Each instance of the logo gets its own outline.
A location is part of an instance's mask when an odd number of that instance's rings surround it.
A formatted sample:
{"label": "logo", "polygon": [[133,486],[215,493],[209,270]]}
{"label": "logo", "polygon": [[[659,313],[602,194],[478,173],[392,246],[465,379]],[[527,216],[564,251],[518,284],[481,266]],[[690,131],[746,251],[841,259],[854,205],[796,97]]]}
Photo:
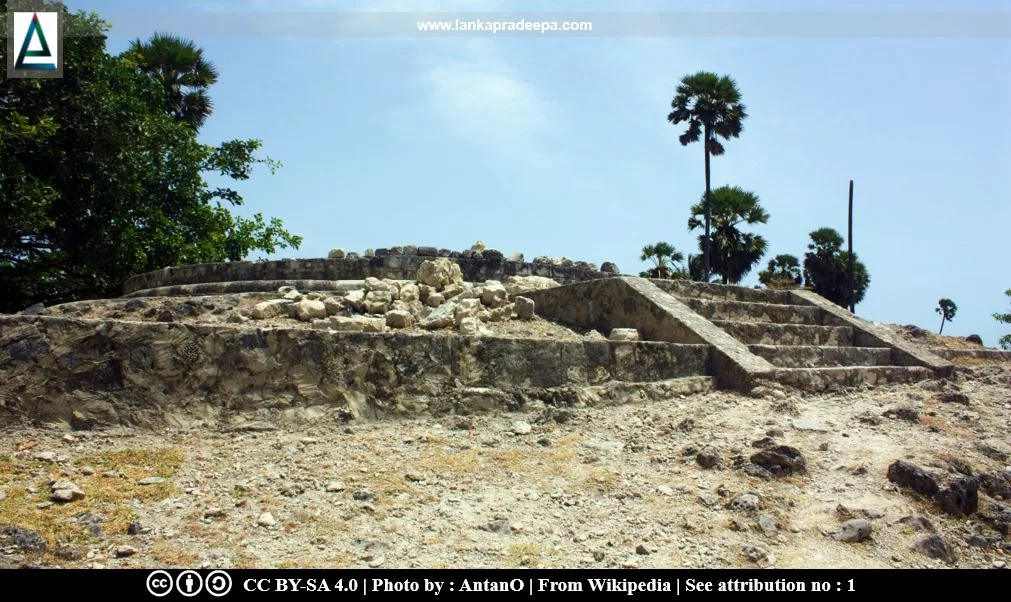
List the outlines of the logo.
{"label": "logo", "polygon": [[193,570],[187,570],[177,574],[175,582],[178,593],[186,597],[192,597],[198,595],[203,588],[203,579],[200,574]]}
{"label": "logo", "polygon": [[224,571],[220,570],[216,570],[208,574],[205,580],[206,591],[213,596],[217,597],[221,597],[227,594],[232,589],[232,578]]}
{"label": "logo", "polygon": [[60,14],[56,12],[11,12],[8,33],[8,55],[7,76],[26,78],[62,77],[62,34],[60,26]]}
{"label": "logo", "polygon": [[159,597],[163,597],[171,593],[173,586],[173,580],[170,574],[163,570],[156,570],[149,574],[146,581],[146,585],[147,589],[152,596]]}

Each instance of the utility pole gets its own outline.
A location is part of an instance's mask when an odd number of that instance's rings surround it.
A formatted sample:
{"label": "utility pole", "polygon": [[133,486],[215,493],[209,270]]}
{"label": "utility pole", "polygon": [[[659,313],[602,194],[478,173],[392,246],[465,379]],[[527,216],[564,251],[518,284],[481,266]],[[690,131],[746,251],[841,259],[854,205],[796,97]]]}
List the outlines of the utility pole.
{"label": "utility pole", "polygon": [[848,229],[848,291],[849,309],[851,313],[855,313],[855,305],[854,301],[855,297],[854,288],[854,265],[853,242],[853,197],[854,183],[852,179],[849,182],[849,206]]}

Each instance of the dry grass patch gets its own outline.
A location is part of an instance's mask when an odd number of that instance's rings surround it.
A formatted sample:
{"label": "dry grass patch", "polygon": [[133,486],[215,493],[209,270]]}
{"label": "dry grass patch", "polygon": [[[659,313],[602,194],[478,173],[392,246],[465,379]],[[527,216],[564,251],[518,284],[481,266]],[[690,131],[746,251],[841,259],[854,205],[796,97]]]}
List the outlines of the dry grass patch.
{"label": "dry grass patch", "polygon": [[[50,551],[62,544],[82,544],[94,539],[88,526],[76,518],[86,512],[102,518],[101,527],[105,535],[125,534],[130,523],[137,518],[133,510],[125,504],[132,500],[159,501],[179,493],[177,488],[170,483],[142,486],[136,482],[147,476],[169,477],[182,465],[183,455],[178,449],[168,448],[157,450],[127,450],[98,454],[81,458],[75,465],[95,467],[96,471],[93,475],[76,474],[69,477],[62,476],[58,465],[40,463],[33,461],[25,465],[33,470],[18,470],[19,466],[10,458],[0,458],[0,472],[7,497],[0,501],[0,524],[13,525],[38,532],[46,541]],[[50,501],[50,479],[68,478],[84,490],[86,497],[79,501],[39,508],[39,504]],[[104,471],[119,471],[125,478],[101,476]],[[48,474],[41,476],[40,469]]]}
{"label": "dry grass patch", "polygon": [[168,567],[195,567],[200,566],[201,560],[201,556],[187,548],[167,540],[160,539],[153,542],[150,547],[149,552],[150,557],[155,560],[157,566]]}

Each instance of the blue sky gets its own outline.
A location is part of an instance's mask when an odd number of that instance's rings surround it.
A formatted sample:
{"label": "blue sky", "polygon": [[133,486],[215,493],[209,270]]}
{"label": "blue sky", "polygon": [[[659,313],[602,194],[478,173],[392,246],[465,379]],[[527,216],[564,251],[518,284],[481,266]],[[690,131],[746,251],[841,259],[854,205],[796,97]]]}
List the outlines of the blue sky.
{"label": "blue sky", "polygon": [[[349,2],[333,0],[181,2],[156,10],[187,11],[186,19],[171,19],[172,32],[195,39],[222,74],[211,93],[217,109],[201,133],[206,142],[253,137],[264,140],[265,153],[285,164],[275,176],[264,170],[239,186],[248,203],[239,211],[282,217],[291,231],[305,236],[302,249],[278,256],[320,257],[336,246],[355,251],[406,243],[464,249],[479,238],[500,251],[615,262],[628,274],[644,268],[637,256],[643,244],[666,239],[685,252],[694,252],[694,236],[687,231],[688,209],[704,188],[702,148],[681,146],[665,115],[680,77],[704,69],[735,77],[750,113],[741,137],[727,143],[727,154],[713,160],[713,185],[734,184],[756,192],[772,218],[759,231],[771,242],[767,259],[782,252],[802,256],[811,230],[827,225],[845,233],[847,181],[855,179],[855,248],[871,273],[872,285],[856,313],[868,319],[937,329],[939,318],[933,311],[940,296],[953,298],[960,308],[946,334],[980,334],[989,346],[1010,329],[993,321],[992,312],[1007,311],[1011,274],[1008,245],[1011,222],[1011,37],[1004,35],[918,36],[916,27],[874,29],[874,15],[864,15],[866,29],[818,32],[785,29],[772,37],[750,35],[594,36],[300,36],[297,26],[253,35],[208,25],[207,11],[444,11],[448,19],[464,11],[507,11],[519,18],[549,11],[578,19],[583,11],[776,11],[790,24],[798,11],[886,11],[908,15],[910,24],[934,11],[1006,11],[1005,3],[953,1],[881,2],[527,2],[450,0]],[[71,9],[95,10],[114,23],[108,49],[117,53],[154,18],[139,14],[136,0],[68,0]],[[1007,25],[1007,11],[992,23]],[[757,268],[744,283],[757,283]]]}

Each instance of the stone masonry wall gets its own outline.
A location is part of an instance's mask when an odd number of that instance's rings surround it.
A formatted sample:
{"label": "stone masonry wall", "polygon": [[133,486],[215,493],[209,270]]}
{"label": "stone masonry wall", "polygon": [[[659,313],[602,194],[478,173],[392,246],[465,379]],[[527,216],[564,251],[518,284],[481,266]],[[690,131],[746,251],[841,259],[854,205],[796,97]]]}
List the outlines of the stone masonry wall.
{"label": "stone masonry wall", "polygon": [[[414,280],[421,262],[442,255],[437,251],[421,247],[413,254],[393,254],[381,248],[374,257],[358,257],[303,259],[290,259],[260,262],[242,261],[191,265],[167,268],[130,277],[124,284],[124,294],[129,295],[137,291],[164,287],[205,283],[274,280],[362,280],[367,277]],[[502,280],[508,276],[544,276],[564,284],[608,277],[616,274],[589,269],[592,265],[579,263],[568,266],[534,262],[530,263],[506,260],[498,251],[484,251],[481,257],[446,257],[459,264],[466,282],[483,282],[487,280]]]}
{"label": "stone masonry wall", "polygon": [[320,406],[344,409],[357,418],[375,418],[385,415],[456,412],[523,404],[524,394],[559,386],[586,386],[615,381],[649,381],[704,374],[709,351],[707,346],[589,340],[564,341],[401,333],[336,333],[306,329],[90,320],[35,316],[6,316],[0,320],[0,422],[28,416],[38,420],[65,422],[82,429],[94,424],[128,424],[151,425],[183,423],[201,415],[214,422],[223,414],[264,411],[284,412]]}

